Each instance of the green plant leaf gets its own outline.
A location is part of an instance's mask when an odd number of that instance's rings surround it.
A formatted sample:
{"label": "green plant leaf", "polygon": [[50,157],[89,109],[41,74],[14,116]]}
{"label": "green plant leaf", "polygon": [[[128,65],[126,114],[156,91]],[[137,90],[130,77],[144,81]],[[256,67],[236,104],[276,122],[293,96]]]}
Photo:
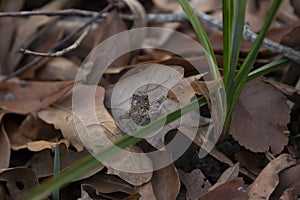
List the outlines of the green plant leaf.
{"label": "green plant leaf", "polygon": [[[233,98],[229,98],[230,105],[228,105],[228,111],[227,115],[229,119],[234,108],[234,106],[243,87],[246,81],[251,68],[255,62],[255,60],[258,54],[260,48],[270,26],[272,22],[275,17],[278,10],[282,2],[282,0],[275,0],[272,5],[271,9],[267,15],[265,22],[258,36],[246,58],[236,76],[233,86],[227,94],[228,96]],[[228,118],[225,123],[230,123],[230,122]]]}
{"label": "green plant leaf", "polygon": [[178,0],[180,4],[185,12],[197,35],[205,51],[205,52],[213,79],[215,80],[219,78],[220,78],[220,74],[217,63],[215,55],[212,48],[211,44],[205,31],[199,19],[190,5],[187,0]]}
{"label": "green plant leaf", "polygon": [[276,68],[283,65],[284,64],[290,61],[286,58],[280,58],[282,59],[275,60],[257,69],[250,72],[247,78],[247,82],[264,75],[270,72]]}
{"label": "green plant leaf", "polygon": [[[58,140],[55,147],[54,156],[54,177],[58,176],[60,172],[60,154]],[[59,188],[57,188],[57,189],[53,191],[52,195],[52,199],[55,200],[59,200]]]}
{"label": "green plant leaf", "polygon": [[231,51],[230,55],[231,57],[229,66],[230,65],[229,75],[227,77],[226,76],[224,81],[226,82],[226,78],[228,79],[228,84],[224,84],[230,87],[234,79],[235,70],[236,70],[238,63],[238,61],[240,50],[243,34],[244,25],[246,9],[247,4],[247,0],[236,0],[235,8],[232,27],[232,34]]}
{"label": "green plant leaf", "polygon": [[223,29],[223,60],[224,80],[224,84],[226,87],[228,83],[228,79],[231,66],[230,67],[231,59],[231,55],[232,35],[232,17],[234,16],[233,13],[233,5],[234,5],[232,0],[222,0],[222,9]]}

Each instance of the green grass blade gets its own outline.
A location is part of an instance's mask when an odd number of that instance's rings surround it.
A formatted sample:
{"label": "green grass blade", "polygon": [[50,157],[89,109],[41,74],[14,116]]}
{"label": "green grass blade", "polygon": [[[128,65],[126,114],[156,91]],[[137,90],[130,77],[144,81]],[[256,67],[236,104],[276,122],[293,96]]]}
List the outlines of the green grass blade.
{"label": "green grass blade", "polygon": [[233,0],[222,0],[222,10],[223,30],[223,63],[224,83],[225,87],[227,86],[228,82],[229,78],[228,80],[230,70],[231,54],[232,34],[232,17],[234,16],[233,11]]}
{"label": "green grass blade", "polygon": [[276,68],[283,65],[284,64],[290,61],[286,58],[281,58],[283,59],[276,60],[269,63],[249,73],[248,77],[246,82],[248,82],[254,79],[264,75],[270,72]]}
{"label": "green grass blade", "polygon": [[282,0],[275,0],[272,5],[271,9],[267,15],[265,22],[258,36],[246,58],[236,76],[233,86],[227,95],[228,95],[233,98],[229,100],[230,104],[231,105],[228,105],[229,109],[227,115],[231,117],[232,111],[233,113],[234,106],[243,87],[245,83],[252,66],[254,64],[260,48],[269,28],[272,22],[275,17],[278,10],[282,2]]}
{"label": "green grass blade", "polygon": [[231,52],[230,69],[228,78],[228,85],[230,86],[234,79],[235,71],[237,67],[238,63],[239,54],[242,40],[244,25],[246,9],[247,4],[247,0],[236,0],[235,10],[233,19],[233,23],[232,27],[233,27],[232,35]]}
{"label": "green grass blade", "polygon": [[214,80],[220,78],[220,74],[219,72],[217,63],[216,58],[209,40],[207,35],[199,19],[190,5],[187,0],[178,0],[178,1],[182,7],[186,14],[196,33],[205,51],[208,62],[212,76],[212,77]]}
{"label": "green grass blade", "polygon": [[[54,177],[58,176],[60,172],[60,156],[59,145],[57,141],[55,148],[54,155]],[[52,195],[52,199],[55,200],[59,200],[59,188],[57,188],[57,189],[53,191]]]}
{"label": "green grass blade", "polygon": [[203,96],[200,98],[195,100],[189,104],[168,114],[141,128],[133,132],[132,135],[127,135],[119,140],[113,145],[106,148],[97,154],[96,153],[97,160],[94,156],[89,156],[80,161],[71,168],[66,170],[59,175],[41,185],[33,190],[29,193],[25,194],[22,198],[24,200],[37,200],[42,199],[48,196],[51,192],[56,190],[70,182],[88,171],[96,166],[102,161],[107,159],[119,152],[119,151],[135,144],[141,140],[155,131],[168,124],[174,121],[184,115],[192,111],[197,109],[201,106],[203,106],[206,102]]}

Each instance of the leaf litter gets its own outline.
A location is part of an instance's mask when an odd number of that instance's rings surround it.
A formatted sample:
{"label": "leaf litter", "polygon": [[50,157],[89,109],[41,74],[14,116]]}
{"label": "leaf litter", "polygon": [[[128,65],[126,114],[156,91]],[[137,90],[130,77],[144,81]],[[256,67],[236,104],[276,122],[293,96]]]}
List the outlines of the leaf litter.
{"label": "leaf litter", "polygon": [[[204,160],[196,157],[203,140],[200,130],[205,130],[211,118],[215,118],[208,108],[200,110],[201,116],[197,117],[191,116],[186,118],[186,126],[176,133],[186,135],[189,139],[189,130],[199,130],[191,152],[178,161],[154,172],[141,174],[124,172],[111,168],[109,162],[104,162],[75,180],[60,192],[65,197],[72,194],[77,199],[235,199],[295,199],[300,196],[299,165],[295,158],[300,155],[299,132],[299,89],[296,85],[299,80],[299,66],[294,63],[286,69],[281,68],[263,78],[252,81],[246,85],[236,105],[230,130],[230,135],[209,153],[210,159]],[[0,199],[14,199],[53,176],[53,150],[58,143],[60,149],[61,171],[68,169],[79,160],[105,147],[101,133],[93,137],[86,135],[83,139],[78,135],[74,122],[71,93],[77,71],[85,56],[100,42],[113,35],[131,28],[150,26],[146,15],[149,13],[182,12],[177,1],[144,1],[143,5],[137,1],[127,0],[119,5],[119,9],[113,9],[107,13],[107,17],[94,23],[84,41],[75,50],[57,58],[45,58],[15,78],[6,82],[0,82],[0,119],[1,123],[0,138]],[[222,80],[207,83],[203,86],[200,78],[207,74],[200,74],[189,64],[198,59],[205,66],[203,51],[199,59],[192,56],[202,50],[194,49],[182,53],[190,55],[188,61],[170,52],[145,49],[124,55],[115,61],[106,71],[96,89],[97,115],[100,125],[88,124],[89,130],[95,133],[102,132],[109,140],[114,141],[161,116],[189,103],[194,97],[205,96],[208,100],[207,89],[214,90]],[[1,79],[12,72],[33,60],[35,56],[17,53],[20,48],[31,48],[37,51],[46,52],[61,40],[86,22],[83,16],[32,16],[20,18],[0,18],[0,31],[3,36],[0,42],[0,65]],[[274,23],[268,34],[268,38],[294,48],[299,48],[299,5],[296,0],[291,1],[285,0]],[[0,11],[25,10],[49,11],[76,7],[80,9],[101,10],[105,3],[101,2],[91,4],[81,1],[53,1],[39,4],[29,1],[0,1]],[[179,128],[177,120],[137,145],[126,149],[130,152],[138,153],[147,152],[147,149],[166,151],[163,147],[168,140],[168,135]],[[272,2],[267,1],[249,1],[246,19],[252,31],[258,31]],[[156,163],[146,156],[141,156],[140,165],[132,162],[132,158],[121,154],[114,159],[115,164],[139,170],[143,167],[151,170]],[[145,44],[153,42],[159,45],[185,45],[185,41],[177,41],[170,35],[149,35],[133,39],[137,42]],[[199,10],[217,18],[221,17],[221,1],[193,0],[192,4]],[[220,64],[222,61],[222,33],[204,23]],[[187,23],[171,23],[153,24],[159,27],[166,27],[196,37]],[[279,57],[262,48],[254,68]],[[158,87],[154,84],[135,88],[137,82],[141,82],[148,78],[159,83],[169,83],[168,88]],[[243,42],[239,61],[243,61],[251,46],[249,42]],[[134,21],[121,19],[123,14],[133,13]],[[200,169],[204,166],[214,169],[214,175]],[[174,71],[173,77],[166,69],[160,66],[166,66]],[[239,147],[225,146],[226,142],[235,143]],[[17,157],[22,158],[24,162],[18,163],[13,160]],[[91,90],[94,86],[84,85],[86,91]],[[117,93],[117,97],[112,97],[112,90]],[[115,110],[118,115],[111,116]],[[130,73],[123,76],[129,69]],[[82,104],[88,103],[83,100]]]}

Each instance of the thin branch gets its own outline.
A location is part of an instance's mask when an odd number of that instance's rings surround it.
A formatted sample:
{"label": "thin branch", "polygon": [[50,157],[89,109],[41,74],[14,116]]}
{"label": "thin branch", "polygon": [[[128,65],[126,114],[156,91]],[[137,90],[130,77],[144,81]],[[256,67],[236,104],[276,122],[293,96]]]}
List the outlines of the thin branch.
{"label": "thin branch", "polygon": [[[43,15],[54,16],[59,15],[63,16],[74,15],[92,17],[89,22],[84,25],[65,38],[59,43],[52,48],[48,53],[52,53],[52,52],[65,44],[65,42],[89,26],[98,19],[106,16],[108,10],[112,7],[112,3],[108,5],[109,9],[105,8],[100,12],[86,11],[87,10],[70,9],[55,11],[32,11],[10,12],[0,12],[0,17],[15,17],[35,15]],[[265,39],[262,45],[264,47],[272,52],[276,53],[281,54],[293,61],[300,64],[300,52],[295,50],[292,48],[277,43],[268,39]],[[183,22],[187,21],[186,13],[153,14],[149,13],[147,17],[149,23],[160,23],[179,22]],[[196,11],[197,16],[203,21],[220,30],[224,29],[223,28],[222,22],[202,12]],[[7,80],[21,73],[37,63],[43,58],[37,57],[36,59],[22,67],[5,78]],[[253,42],[255,41],[258,35],[250,30],[249,26],[245,25],[244,29],[243,36],[246,41]],[[134,16],[121,14],[120,17],[126,20],[134,20]],[[36,55],[43,54],[38,56],[44,56],[43,53],[34,52]]]}
{"label": "thin branch", "polygon": [[39,15],[52,16],[71,16],[69,15],[75,16],[79,16],[92,17],[97,15],[99,13],[97,12],[84,10],[74,9],[65,9],[65,10],[47,11],[28,11],[10,12],[0,12],[0,17],[22,17]]}
{"label": "thin branch", "polygon": [[24,54],[39,56],[46,57],[58,57],[63,55],[68,52],[77,48],[80,44],[84,38],[87,34],[89,30],[90,29],[86,29],[74,43],[68,47],[62,50],[55,52],[51,53],[51,52],[44,53],[32,51],[27,49],[20,49],[20,52]]}
{"label": "thin branch", "polygon": [[[93,17],[87,22],[82,26],[67,36],[62,40],[51,48],[48,52],[53,52],[60,48],[69,40],[74,36],[84,30],[96,21],[103,16],[103,14],[108,12],[110,9],[114,7],[116,1],[112,0],[109,4],[96,15]],[[6,81],[20,74],[36,64],[41,61],[43,57],[37,57],[30,62],[20,68],[7,76],[2,80],[0,81],[2,82]]]}
{"label": "thin branch", "polygon": [[[284,56],[297,63],[300,64],[300,52],[292,48],[275,42],[266,38],[263,42],[262,46],[272,52],[284,55]],[[177,14],[174,13],[170,14],[148,14],[148,22],[157,23],[178,22],[187,21],[186,15],[183,13],[179,13]],[[204,13],[202,13],[198,11],[196,11],[197,16],[203,21],[220,30],[224,29],[223,28],[222,22]],[[257,39],[258,35],[250,30],[250,27],[247,25],[244,26],[243,38],[247,41],[252,42],[252,43]],[[132,16],[128,15],[123,15],[123,18],[130,19],[132,19]]]}

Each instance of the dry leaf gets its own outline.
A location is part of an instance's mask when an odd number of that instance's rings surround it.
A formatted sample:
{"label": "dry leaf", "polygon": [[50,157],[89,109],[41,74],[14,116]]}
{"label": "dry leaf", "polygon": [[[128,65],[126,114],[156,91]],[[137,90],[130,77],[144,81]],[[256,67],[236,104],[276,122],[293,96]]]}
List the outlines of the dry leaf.
{"label": "dry leaf", "polygon": [[257,175],[261,172],[261,168],[263,168],[264,167],[262,162],[263,161],[258,158],[257,154],[253,153],[249,151],[239,151],[241,152],[237,152],[235,155],[236,160],[240,162],[241,166],[245,167],[248,170],[255,175]]}
{"label": "dry leaf", "polygon": [[[132,74],[127,74],[123,79],[119,80],[117,84],[106,92],[106,104],[112,111],[117,124],[121,129],[127,133],[130,133],[136,130],[140,126],[148,125],[151,121],[176,109],[180,105],[176,102],[167,98],[168,91],[180,81],[182,80],[183,74],[183,68],[177,66],[171,67],[158,64],[151,64],[149,65],[143,65],[130,71]],[[178,120],[161,129],[159,132],[147,137],[146,139],[150,144],[158,149],[164,148],[164,135],[170,130],[176,128],[178,125]]]}
{"label": "dry leaf", "polygon": [[[92,102],[87,102],[89,98],[77,99],[72,99],[75,100],[73,104],[76,109],[75,116],[75,123],[77,123],[77,128],[80,132],[80,138],[85,147],[94,154],[99,152],[117,140],[122,138],[124,134],[116,125],[114,120],[103,105],[104,95],[105,90],[101,87],[84,85],[78,85],[77,95],[81,97],[83,93],[89,96],[95,96],[95,110],[87,110],[91,107],[87,107],[87,105]],[[126,151],[121,151],[102,162],[108,169],[107,173],[116,175],[133,185],[141,185],[151,179],[153,170],[151,161],[140,149],[135,146],[126,149]],[[90,115],[91,112],[95,112],[95,116]],[[78,113],[80,109],[83,109],[79,115]],[[95,90],[96,94],[93,94]]]}
{"label": "dry leaf", "polygon": [[141,195],[140,200],[157,200],[155,196],[151,182],[147,182],[149,183],[146,183],[140,186],[136,186],[134,190],[140,194]]}
{"label": "dry leaf", "polygon": [[[61,29],[53,29],[53,23],[49,23],[51,24],[48,24],[44,27],[38,32],[36,34],[37,39],[28,47],[26,48],[39,52],[46,52],[50,50],[55,44],[59,42],[63,35],[63,33]],[[18,76],[22,79],[33,79],[35,76],[36,71],[43,67],[45,63],[46,63],[52,58],[48,57],[44,57],[38,62],[23,72]],[[22,63],[28,63],[35,59],[37,57],[33,55],[27,55],[24,59]]]}
{"label": "dry leaf", "polygon": [[81,188],[86,190],[87,192],[90,188],[91,189],[95,190],[97,194],[103,193],[105,194],[117,192],[122,192],[128,194],[134,193],[133,192],[133,187],[123,180],[118,177],[111,175],[100,173],[99,173],[83,181],[83,183],[81,186]]}
{"label": "dry leaf", "polygon": [[260,199],[269,199],[269,198],[275,189],[279,182],[279,179],[278,174],[283,170],[287,168],[296,164],[296,160],[291,157],[290,155],[286,154],[282,154],[270,162],[262,171],[254,182],[249,186],[247,190],[249,199],[251,200]]}
{"label": "dry leaf", "polygon": [[279,90],[284,94],[288,96],[289,100],[290,100],[296,103],[299,102],[300,102],[300,91],[296,88],[289,85],[274,81],[270,80],[266,80],[265,82],[266,82],[277,88]]}
{"label": "dry leaf", "polygon": [[[17,19],[12,17],[13,18],[1,18],[0,23],[0,32],[2,36],[0,39],[0,47],[1,51],[0,56],[0,73],[5,74],[9,73],[10,71],[9,67],[8,66],[8,62],[9,50],[11,46],[11,43],[14,37],[14,32],[16,27],[15,27]],[[20,10],[23,6],[24,0],[8,0],[4,1],[1,1],[0,6],[0,8],[1,12],[12,11],[16,11]]]}
{"label": "dry leaf", "polygon": [[220,185],[224,184],[224,183],[234,179],[238,178],[239,170],[239,163],[236,163],[234,166],[230,167],[224,171],[215,184],[210,188],[209,187],[209,191],[213,190],[214,189]]}
{"label": "dry leaf", "polygon": [[[46,149],[42,151],[35,154],[34,155],[25,165],[27,167],[33,170],[36,174],[38,178],[44,178],[53,175],[54,170],[53,165],[54,167],[54,156],[51,152],[53,151],[51,150]],[[67,147],[64,143],[59,145],[60,151],[60,169],[61,171],[71,167],[72,166],[80,160],[90,155],[88,151],[84,149],[84,150],[80,152],[76,152],[70,149],[67,149]],[[86,172],[82,175],[74,180],[72,181],[82,180],[80,179],[85,179],[95,174],[103,169],[104,167],[103,165],[99,164],[94,168]]]}
{"label": "dry leaf", "polygon": [[48,62],[42,69],[38,71],[36,76],[38,80],[49,81],[57,81],[57,80],[61,81],[74,80],[79,66],[75,63],[65,58],[54,58]]}
{"label": "dry leaf", "polygon": [[289,114],[290,110],[286,102],[286,97],[273,87],[262,82],[262,79],[256,79],[246,84],[242,91],[235,108],[232,118],[230,132],[235,140],[239,141],[239,144],[254,152],[266,152],[270,149],[272,153],[277,154],[281,152],[288,141],[288,137],[282,132],[288,128],[286,126],[289,121]]}
{"label": "dry leaf", "polygon": [[69,146],[69,141],[65,139],[63,139],[57,142],[53,142],[43,141],[44,140],[29,142],[27,143],[14,148],[14,150],[19,150],[25,148],[26,148],[31,151],[36,152],[43,151],[41,150],[47,149],[51,149],[53,150],[56,146],[58,144],[62,144],[66,145],[67,149]]}
{"label": "dry leaf", "polygon": [[176,169],[173,163],[161,169],[154,171],[151,181],[154,193],[157,199],[162,200],[175,200],[180,190],[180,181],[177,170]]}
{"label": "dry leaf", "polygon": [[[38,116],[45,121],[52,124],[57,128],[61,130],[64,137],[68,139],[75,148],[80,152],[83,148],[83,143],[90,152],[97,153],[104,147],[108,146],[107,139],[114,141],[121,138],[123,134],[115,124],[113,119],[107,111],[103,104],[104,93],[104,89],[98,86],[95,98],[96,98],[96,110],[100,125],[92,123],[93,124],[85,124],[82,129],[87,135],[78,135],[78,131],[74,123],[74,113],[76,117],[75,121],[81,119],[71,109],[71,95],[67,96],[52,108],[48,108],[39,112]],[[118,159],[112,156],[111,160],[114,164],[121,165],[128,169],[133,169],[147,167],[152,168],[150,160],[144,155],[139,157],[140,161],[128,161],[135,158],[130,158],[130,154],[125,155],[121,155],[117,155]],[[140,185],[143,183],[148,181],[151,177],[151,173],[146,173],[138,174],[123,172],[109,168],[108,169],[108,173],[114,174],[119,176],[133,185]],[[136,147],[130,147],[130,152],[141,153],[141,151]],[[92,86],[81,86],[85,88],[83,90],[92,92],[94,87]],[[85,102],[83,98],[82,105],[79,106],[79,109],[83,104],[85,108],[89,102]],[[104,161],[103,164],[111,166],[108,161]],[[82,126],[82,120],[77,122]],[[92,117],[87,115],[87,119]],[[105,136],[109,138],[103,138]],[[88,129],[89,132],[85,131]],[[148,169],[147,171],[152,171]]]}
{"label": "dry leaf", "polygon": [[247,198],[246,192],[243,185],[244,185],[244,182],[242,178],[237,178],[239,179],[234,179],[223,184],[210,191],[204,195],[199,198],[202,200],[215,200],[219,199],[242,200],[246,200]]}
{"label": "dry leaf", "polygon": [[78,150],[76,151],[81,151],[83,150],[83,146],[79,136],[78,135],[76,127],[75,127],[73,115],[71,108],[71,101],[68,101],[70,102],[62,105],[64,106],[61,106],[57,104],[56,107],[50,107],[40,111],[38,113],[39,118],[40,118],[47,123],[52,124],[53,124],[55,128],[61,130],[63,136],[70,141],[70,143]]}
{"label": "dry leaf", "polygon": [[206,193],[211,186],[210,182],[206,179],[205,175],[202,173],[200,169],[194,169],[192,172],[188,173],[185,172],[179,169],[178,172],[181,181],[185,186],[187,190],[186,197],[186,198],[190,200],[194,200],[199,199],[199,197]]}
{"label": "dry leaf", "polygon": [[23,193],[35,187],[39,184],[38,179],[35,173],[31,169],[25,168],[13,168],[9,169],[1,170],[0,175],[0,181],[4,181],[6,182],[6,186],[11,197],[14,199],[20,198],[22,194]]}
{"label": "dry leaf", "polygon": [[9,139],[7,135],[3,130],[2,132],[2,128],[1,126],[0,133],[0,164],[0,168],[8,168],[9,166],[11,152],[10,149],[10,144]]}
{"label": "dry leaf", "polygon": [[59,82],[33,82],[20,81],[16,82],[5,82],[0,83],[0,107],[10,112],[22,114],[26,114],[32,112],[34,112],[47,107],[56,101],[71,89],[73,85],[73,81]]}
{"label": "dry leaf", "polygon": [[293,166],[285,170],[279,174],[279,183],[271,197],[271,199],[278,199],[284,192],[285,191],[290,188],[294,188],[292,192],[294,196],[299,196],[300,194],[300,164]]}
{"label": "dry leaf", "polygon": [[[13,46],[12,45],[11,51],[9,55],[10,61],[8,66],[10,67],[10,71],[13,71],[23,56],[24,55],[17,52],[21,48],[27,48],[30,43],[35,39],[34,35],[39,28],[50,22],[55,20],[56,18],[55,17],[41,16],[31,16],[23,23],[18,27]],[[58,0],[54,1],[51,1],[51,2],[38,10],[43,11],[58,10],[63,8],[67,5],[74,4],[69,1],[65,0],[61,1],[62,0]]]}
{"label": "dry leaf", "polygon": [[279,200],[294,200],[294,196],[292,191],[294,190],[290,188],[286,190],[285,190],[281,197],[280,196]]}

